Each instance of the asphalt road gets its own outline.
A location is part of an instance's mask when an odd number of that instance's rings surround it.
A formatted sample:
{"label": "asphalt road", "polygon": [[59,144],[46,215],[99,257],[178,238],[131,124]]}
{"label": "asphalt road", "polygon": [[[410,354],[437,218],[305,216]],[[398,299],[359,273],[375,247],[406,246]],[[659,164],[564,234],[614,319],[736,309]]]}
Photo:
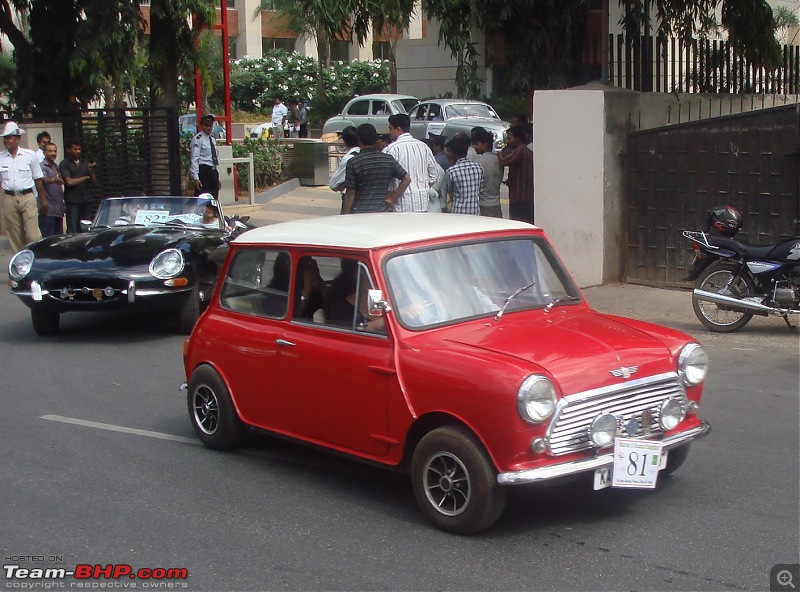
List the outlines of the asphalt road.
{"label": "asphalt road", "polygon": [[[187,568],[189,580],[171,582],[176,590],[770,590],[769,572],[775,564],[800,562],[800,431],[800,369],[797,340],[778,319],[770,319],[728,338],[701,331],[672,297],[659,304],[660,291],[590,289],[587,297],[597,308],[621,309],[696,333],[707,346],[713,364],[700,414],[714,425],[712,435],[694,445],[686,465],[652,492],[608,490],[593,493],[590,484],[514,489],[505,513],[495,528],[477,537],[457,537],[429,528],[417,510],[410,487],[403,477],[264,436],[253,437],[245,449],[230,454],[208,451],[193,438],[182,393],[181,338],[173,334],[171,318],[111,314],[65,314],[60,336],[46,340],[33,334],[27,309],[5,290],[0,291],[0,354],[4,366],[1,374],[0,547],[7,565],[71,569],[78,564],[126,564],[136,568]],[[87,582],[121,589],[169,583],[124,579]],[[0,574],[1,589],[19,589],[36,581],[9,578]]]}

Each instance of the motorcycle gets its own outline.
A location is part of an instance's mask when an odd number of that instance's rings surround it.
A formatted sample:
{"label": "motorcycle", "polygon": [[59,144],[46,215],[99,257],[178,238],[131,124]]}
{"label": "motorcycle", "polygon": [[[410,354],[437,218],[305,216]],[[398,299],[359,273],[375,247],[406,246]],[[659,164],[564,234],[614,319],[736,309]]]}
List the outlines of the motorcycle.
{"label": "motorcycle", "polygon": [[789,315],[800,314],[800,236],[774,244],[762,246],[749,244],[734,238],[741,227],[741,214],[731,205],[712,209],[702,231],[683,231],[682,235],[693,243],[695,257],[685,280],[695,281],[692,300],[694,312],[704,326],[715,332],[734,332],[745,326],[753,316],[781,316],[791,330],[797,328],[789,321]]}

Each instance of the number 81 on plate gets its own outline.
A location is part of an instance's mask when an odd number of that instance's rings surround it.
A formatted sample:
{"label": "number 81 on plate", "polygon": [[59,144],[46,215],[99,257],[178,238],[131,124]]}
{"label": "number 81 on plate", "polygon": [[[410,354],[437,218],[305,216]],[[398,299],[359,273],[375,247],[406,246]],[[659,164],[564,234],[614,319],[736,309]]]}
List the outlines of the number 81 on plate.
{"label": "number 81 on plate", "polygon": [[651,441],[632,438],[616,438],[614,449],[614,464],[595,470],[595,484],[594,489],[601,489],[610,486],[621,488],[655,488],[658,472],[665,466],[667,453],[662,450],[662,443],[658,441]]}

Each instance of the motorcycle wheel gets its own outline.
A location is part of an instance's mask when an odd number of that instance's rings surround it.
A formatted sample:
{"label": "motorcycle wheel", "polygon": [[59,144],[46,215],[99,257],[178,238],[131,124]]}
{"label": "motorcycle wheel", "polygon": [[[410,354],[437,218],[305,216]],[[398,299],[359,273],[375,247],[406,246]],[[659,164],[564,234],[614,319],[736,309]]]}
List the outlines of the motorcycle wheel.
{"label": "motorcycle wheel", "polygon": [[[751,319],[753,314],[745,310],[700,300],[693,296],[693,308],[697,317],[705,327],[716,332],[734,332],[745,326]],[[732,264],[722,262],[714,264],[704,271],[695,283],[695,288],[710,292],[720,293],[732,297],[739,297],[753,293],[753,283],[748,276],[737,276],[729,287],[728,284],[733,276],[734,268]]]}

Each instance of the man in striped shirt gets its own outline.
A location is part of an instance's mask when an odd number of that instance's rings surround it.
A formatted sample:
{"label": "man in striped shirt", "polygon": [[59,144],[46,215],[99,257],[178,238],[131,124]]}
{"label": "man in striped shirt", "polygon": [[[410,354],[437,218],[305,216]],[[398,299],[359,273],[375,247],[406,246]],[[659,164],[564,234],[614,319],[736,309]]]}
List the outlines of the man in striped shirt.
{"label": "man in striped shirt", "polygon": [[[409,185],[411,181],[403,167],[391,156],[375,148],[377,133],[372,124],[361,124],[357,130],[360,152],[349,160],[346,165],[345,182],[346,191],[342,214],[356,213],[383,212],[394,205]],[[399,182],[397,188],[390,192],[389,187],[393,179]]]}
{"label": "man in striped shirt", "polygon": [[454,138],[445,145],[455,156],[456,160],[445,172],[447,179],[448,191],[452,199],[452,213],[459,214],[480,215],[479,200],[480,195],[484,188],[484,170],[480,164],[467,159],[467,154],[470,144],[468,139]]}
{"label": "man in striped shirt", "polygon": [[436,182],[438,174],[438,166],[430,149],[427,145],[411,136],[410,131],[410,117],[406,114],[394,114],[389,117],[389,133],[393,141],[384,151],[395,158],[406,171],[412,182],[394,206],[394,211],[403,212],[428,212],[429,189]]}

